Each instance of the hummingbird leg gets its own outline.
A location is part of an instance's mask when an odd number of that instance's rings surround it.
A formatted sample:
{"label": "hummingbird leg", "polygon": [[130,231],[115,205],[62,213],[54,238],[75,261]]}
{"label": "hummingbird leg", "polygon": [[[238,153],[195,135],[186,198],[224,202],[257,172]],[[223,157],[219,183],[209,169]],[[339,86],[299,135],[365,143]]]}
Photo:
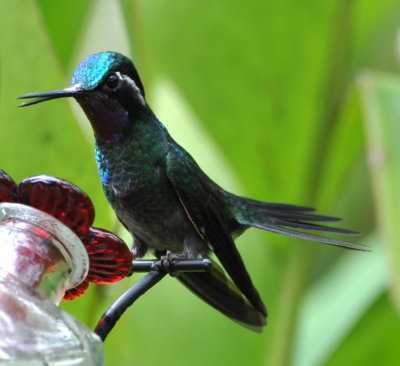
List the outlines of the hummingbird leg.
{"label": "hummingbird leg", "polygon": [[132,250],[131,250],[134,259],[143,257],[146,253],[148,249],[148,245],[146,243],[136,236],[134,238]]}
{"label": "hummingbird leg", "polygon": [[182,257],[189,259],[194,259],[207,257],[209,252],[209,248],[206,241],[201,237],[199,237],[196,233],[192,233],[186,237],[184,241],[183,246]]}

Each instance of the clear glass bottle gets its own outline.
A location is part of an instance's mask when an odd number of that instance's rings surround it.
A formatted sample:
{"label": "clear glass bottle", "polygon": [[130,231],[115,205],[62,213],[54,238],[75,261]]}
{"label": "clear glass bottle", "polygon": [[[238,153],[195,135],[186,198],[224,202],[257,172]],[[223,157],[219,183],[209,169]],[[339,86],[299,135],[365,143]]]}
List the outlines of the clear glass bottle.
{"label": "clear glass bottle", "polygon": [[0,365],[60,366],[75,365],[95,366],[104,365],[102,342],[99,337],[70,315],[57,307],[67,289],[75,287],[87,276],[89,261],[86,251],[79,238],[67,227],[53,217],[29,206],[11,203],[0,203]]}

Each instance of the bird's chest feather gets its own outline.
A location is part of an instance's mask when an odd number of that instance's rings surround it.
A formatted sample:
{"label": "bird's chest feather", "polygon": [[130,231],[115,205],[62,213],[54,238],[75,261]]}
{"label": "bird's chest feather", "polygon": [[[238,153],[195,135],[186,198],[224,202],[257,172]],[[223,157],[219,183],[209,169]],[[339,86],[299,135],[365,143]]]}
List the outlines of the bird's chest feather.
{"label": "bird's chest feather", "polygon": [[113,151],[97,148],[96,155],[99,170],[105,194],[119,217],[132,234],[136,235],[153,247],[159,250],[163,250],[165,245],[170,250],[172,245],[178,252],[187,234],[192,228],[187,224],[187,219],[173,188],[165,172],[165,156],[161,154],[154,154],[154,150],[150,153],[146,146],[134,145],[136,146],[113,146]]}

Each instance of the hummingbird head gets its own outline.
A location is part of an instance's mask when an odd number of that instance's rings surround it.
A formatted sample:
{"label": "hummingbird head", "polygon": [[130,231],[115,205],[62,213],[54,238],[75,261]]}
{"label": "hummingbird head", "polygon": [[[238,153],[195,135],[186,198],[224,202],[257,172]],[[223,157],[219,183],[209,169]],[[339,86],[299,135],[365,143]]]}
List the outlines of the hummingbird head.
{"label": "hummingbird head", "polygon": [[148,109],[145,99],[145,94],[142,82],[133,64],[127,57],[115,52],[102,52],[90,56],[80,63],[74,71],[70,87],[63,89],[49,92],[29,94],[19,97],[19,99],[25,99],[36,98],[20,105],[22,107],[39,103],[48,100],[66,97],[74,97],[84,110],[93,127],[96,138],[103,141],[118,141],[126,126],[140,117]]}

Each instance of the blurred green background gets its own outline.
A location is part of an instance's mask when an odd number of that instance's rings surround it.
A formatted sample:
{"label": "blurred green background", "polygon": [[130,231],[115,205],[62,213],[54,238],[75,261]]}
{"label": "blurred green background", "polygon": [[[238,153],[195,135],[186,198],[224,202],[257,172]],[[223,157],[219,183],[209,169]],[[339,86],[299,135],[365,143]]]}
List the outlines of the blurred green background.
{"label": "blurred green background", "polygon": [[[119,51],[132,57],[144,81],[149,103],[179,143],[186,147],[210,176],[225,187],[235,192],[263,200],[317,206],[320,213],[344,217],[343,227],[364,232],[365,236],[354,239],[372,246],[372,253],[358,253],[251,230],[236,242],[269,310],[269,324],[261,335],[252,333],[224,317],[198,299],[172,278],[165,279],[135,304],[124,316],[105,342],[107,365],[266,365],[270,366],[365,365],[398,365],[400,357],[400,189],[400,82],[396,52],[396,37],[400,23],[400,2],[396,0],[326,0],[322,1],[216,0],[106,0],[90,1],[14,0],[0,2],[0,166],[18,182],[28,175],[49,174],[70,180],[89,194],[96,207],[96,225],[119,232],[130,243],[131,239],[122,230],[103,196],[94,161],[92,133],[89,124],[73,101],[60,100],[18,110],[16,97],[31,92],[46,91],[66,87],[75,66],[91,53],[107,50]],[[117,284],[91,288],[83,298],[61,305],[89,327],[93,327],[105,309],[140,276],[136,275]]]}

